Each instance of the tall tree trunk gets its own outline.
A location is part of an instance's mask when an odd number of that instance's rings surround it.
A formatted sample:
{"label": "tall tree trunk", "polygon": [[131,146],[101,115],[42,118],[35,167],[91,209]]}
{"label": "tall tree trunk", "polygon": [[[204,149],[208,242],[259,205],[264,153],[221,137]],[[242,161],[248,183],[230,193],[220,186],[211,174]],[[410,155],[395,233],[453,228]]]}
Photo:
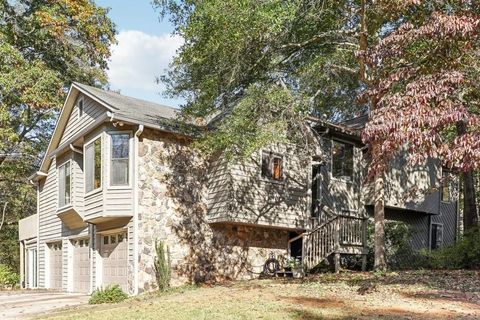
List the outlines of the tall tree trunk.
{"label": "tall tree trunk", "polygon": [[[374,180],[374,256],[374,270],[386,270],[385,240],[385,211],[384,188],[384,180],[383,173],[376,173]],[[359,44],[359,52],[365,52],[368,48],[367,12],[367,5],[366,0],[361,0],[359,14],[360,23]],[[359,72],[360,78],[367,86],[370,83],[367,75],[367,69],[364,57],[359,58]],[[377,97],[373,97],[371,103],[370,110],[372,111],[376,109],[377,101],[378,101]],[[376,152],[376,147],[373,146],[372,154]]]}
{"label": "tall tree trunk", "polygon": [[463,216],[464,230],[467,231],[473,227],[477,226],[478,222],[477,208],[475,195],[474,172],[471,170],[463,173],[464,195],[463,200],[464,212]]}
{"label": "tall tree trunk", "polygon": [[385,212],[384,181],[383,174],[380,173],[375,176],[374,187],[374,270],[386,270],[387,264],[386,265],[385,246]]}
{"label": "tall tree trunk", "polygon": [[[467,231],[478,224],[478,220],[475,188],[474,173],[473,169],[463,173],[463,190],[464,194],[463,199],[463,215],[464,231]],[[467,132],[467,125],[464,120],[457,123],[457,135],[460,136]]]}

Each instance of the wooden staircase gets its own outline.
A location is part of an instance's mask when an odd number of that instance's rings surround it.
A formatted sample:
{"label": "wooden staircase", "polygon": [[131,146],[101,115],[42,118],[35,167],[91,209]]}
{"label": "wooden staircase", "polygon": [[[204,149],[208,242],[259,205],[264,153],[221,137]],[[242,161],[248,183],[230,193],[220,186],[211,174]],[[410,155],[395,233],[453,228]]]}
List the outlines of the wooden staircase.
{"label": "wooden staircase", "polygon": [[330,214],[329,218],[303,233],[289,241],[289,249],[292,242],[302,239],[302,256],[301,258],[303,266],[309,271],[333,255],[334,257],[335,270],[338,271],[340,267],[340,254],[362,255],[362,269],[366,268],[366,258],[367,250],[366,246],[367,222],[367,218],[348,215],[338,215]]}

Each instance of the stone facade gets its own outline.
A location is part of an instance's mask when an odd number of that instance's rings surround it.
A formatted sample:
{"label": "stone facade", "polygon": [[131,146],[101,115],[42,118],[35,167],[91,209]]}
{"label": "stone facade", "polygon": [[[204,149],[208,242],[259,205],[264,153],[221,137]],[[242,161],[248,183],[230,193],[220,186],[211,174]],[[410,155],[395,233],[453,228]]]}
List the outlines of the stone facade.
{"label": "stone facade", "polygon": [[172,267],[172,284],[177,285],[185,283],[218,281],[232,279],[256,278],[263,268],[264,262],[272,255],[281,260],[286,255],[288,239],[288,231],[226,224],[208,224],[206,218],[207,205],[206,200],[208,163],[195,153],[188,140],[168,133],[150,130],[145,130],[139,141],[139,248],[139,292],[152,290],[156,287],[154,266],[155,252],[155,243],[158,239],[166,244],[170,252]]}

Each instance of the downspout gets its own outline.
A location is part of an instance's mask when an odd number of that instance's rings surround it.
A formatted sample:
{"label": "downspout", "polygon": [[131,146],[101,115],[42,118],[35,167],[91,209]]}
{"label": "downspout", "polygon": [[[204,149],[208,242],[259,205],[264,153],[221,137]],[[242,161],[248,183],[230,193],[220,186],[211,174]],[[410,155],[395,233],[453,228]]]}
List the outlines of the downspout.
{"label": "downspout", "polygon": [[139,289],[139,276],[138,278],[139,270],[139,259],[138,255],[139,251],[139,238],[138,234],[139,230],[139,223],[138,219],[139,213],[139,208],[138,185],[138,173],[139,141],[139,136],[143,133],[144,129],[144,125],[139,125],[137,130],[134,135],[134,171],[133,175],[134,179],[133,183],[134,216],[134,235],[133,233],[134,245],[133,249],[134,253],[134,295],[138,295]]}
{"label": "downspout", "polygon": [[77,148],[74,146],[72,145],[74,144],[70,144],[69,146],[72,151],[80,154],[83,154],[83,151],[81,149]]}

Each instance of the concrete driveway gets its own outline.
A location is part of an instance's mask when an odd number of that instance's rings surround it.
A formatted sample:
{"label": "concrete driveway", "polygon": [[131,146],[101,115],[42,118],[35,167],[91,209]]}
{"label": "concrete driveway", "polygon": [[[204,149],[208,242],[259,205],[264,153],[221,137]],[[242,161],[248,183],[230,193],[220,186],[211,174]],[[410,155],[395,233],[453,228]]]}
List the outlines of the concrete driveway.
{"label": "concrete driveway", "polygon": [[64,307],[85,304],[88,302],[89,296],[82,294],[76,294],[62,293],[43,291],[39,292],[31,291],[14,291],[12,292],[0,292],[0,319],[4,320],[17,319],[28,319],[39,316],[43,313],[47,313],[56,309],[62,308]]}

